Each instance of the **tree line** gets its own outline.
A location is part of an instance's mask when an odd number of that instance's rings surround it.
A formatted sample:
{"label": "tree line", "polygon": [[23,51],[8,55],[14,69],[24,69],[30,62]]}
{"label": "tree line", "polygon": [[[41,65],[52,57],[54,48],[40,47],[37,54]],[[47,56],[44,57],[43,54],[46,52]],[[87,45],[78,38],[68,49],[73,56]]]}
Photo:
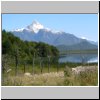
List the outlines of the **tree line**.
{"label": "tree line", "polygon": [[24,41],[19,38],[15,36],[10,32],[8,32],[4,30],[2,30],[2,52],[3,56],[5,54],[13,56],[16,55],[20,56],[22,58],[32,59],[34,57],[43,57],[54,56],[58,56],[59,54],[59,52],[57,48],[51,45],[45,43],[39,42],[34,42]]}

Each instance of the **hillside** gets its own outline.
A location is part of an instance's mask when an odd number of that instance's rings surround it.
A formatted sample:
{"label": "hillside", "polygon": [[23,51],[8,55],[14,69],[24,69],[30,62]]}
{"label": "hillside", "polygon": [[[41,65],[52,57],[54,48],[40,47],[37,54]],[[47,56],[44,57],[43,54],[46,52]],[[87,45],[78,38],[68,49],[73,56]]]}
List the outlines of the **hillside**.
{"label": "hillside", "polygon": [[47,43],[37,42],[39,43],[35,42],[24,41],[15,36],[10,32],[6,32],[4,29],[2,32],[2,54],[6,54],[14,56],[17,53],[18,56],[24,58],[29,58],[27,59],[33,58],[33,56],[45,57],[50,56],[57,56],[59,54],[58,50],[54,46],[46,44]]}
{"label": "hillside", "polygon": [[82,42],[72,45],[69,46],[63,45],[56,46],[60,52],[61,51],[74,50],[95,50],[93,49],[97,50],[98,46],[90,43],[87,41],[82,41]]}

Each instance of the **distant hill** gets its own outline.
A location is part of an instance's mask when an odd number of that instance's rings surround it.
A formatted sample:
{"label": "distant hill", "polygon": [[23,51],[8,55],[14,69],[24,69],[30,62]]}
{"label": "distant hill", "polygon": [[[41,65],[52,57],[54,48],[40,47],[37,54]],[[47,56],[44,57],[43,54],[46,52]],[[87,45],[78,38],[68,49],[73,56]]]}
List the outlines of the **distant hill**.
{"label": "distant hill", "polygon": [[98,45],[98,43],[99,42],[89,41],[91,44]]}
{"label": "distant hill", "polygon": [[72,45],[69,46],[63,45],[56,46],[60,52],[61,51],[72,50],[89,50],[98,49],[98,46],[90,43],[91,42],[86,41],[82,41],[82,42]]}

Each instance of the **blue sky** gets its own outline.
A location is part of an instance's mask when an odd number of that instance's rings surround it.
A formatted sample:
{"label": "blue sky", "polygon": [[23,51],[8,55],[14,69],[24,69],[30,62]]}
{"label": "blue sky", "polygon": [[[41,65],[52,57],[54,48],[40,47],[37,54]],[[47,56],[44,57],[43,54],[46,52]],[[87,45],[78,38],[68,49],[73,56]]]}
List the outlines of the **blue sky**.
{"label": "blue sky", "polygon": [[14,30],[15,29],[22,28],[26,27],[26,26],[31,24],[34,21],[32,20],[36,20],[40,23],[45,27],[59,31],[65,31],[65,32],[73,34],[78,37],[85,37],[87,39],[95,41],[98,41],[98,15],[96,14],[2,14],[2,29],[4,29],[8,31]]}

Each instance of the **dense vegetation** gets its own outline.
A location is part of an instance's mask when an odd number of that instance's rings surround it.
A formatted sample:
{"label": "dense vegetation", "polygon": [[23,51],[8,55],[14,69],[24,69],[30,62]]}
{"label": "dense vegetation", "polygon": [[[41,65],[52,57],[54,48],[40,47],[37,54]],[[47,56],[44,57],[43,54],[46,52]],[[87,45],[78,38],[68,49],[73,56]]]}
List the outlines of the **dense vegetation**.
{"label": "dense vegetation", "polygon": [[18,53],[18,55],[22,58],[28,58],[30,59],[34,56],[44,57],[51,56],[58,56],[59,53],[57,49],[56,48],[56,47],[40,42],[38,44],[37,42],[33,42],[23,41],[19,39],[20,38],[14,36],[11,32],[6,32],[4,29],[2,32],[2,54],[5,54],[12,55],[12,56],[16,54],[14,53]]}

